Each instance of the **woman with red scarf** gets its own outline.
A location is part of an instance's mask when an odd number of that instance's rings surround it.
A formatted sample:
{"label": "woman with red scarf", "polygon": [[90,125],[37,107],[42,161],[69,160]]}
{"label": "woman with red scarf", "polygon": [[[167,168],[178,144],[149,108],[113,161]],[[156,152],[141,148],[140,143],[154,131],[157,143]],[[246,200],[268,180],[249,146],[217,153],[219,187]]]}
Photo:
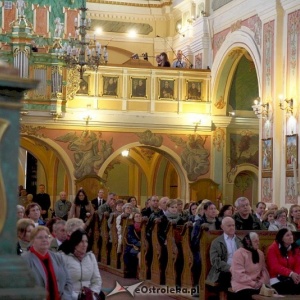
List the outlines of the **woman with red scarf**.
{"label": "woman with red scarf", "polygon": [[140,257],[140,253],[141,241],[140,243],[141,235],[141,231],[142,217],[141,213],[138,212],[133,214],[133,224],[128,226],[126,240],[126,246],[124,254],[124,263],[128,271],[127,276],[127,277],[131,277],[136,278],[137,276],[137,270],[139,263]]}
{"label": "woman with red scarf", "polygon": [[72,300],[72,285],[62,254],[48,251],[50,246],[50,233],[48,228],[44,226],[38,226],[32,230],[30,238],[32,246],[28,249],[30,250],[22,256],[26,261],[29,267],[32,271],[37,285],[45,288],[47,292],[47,300]]}

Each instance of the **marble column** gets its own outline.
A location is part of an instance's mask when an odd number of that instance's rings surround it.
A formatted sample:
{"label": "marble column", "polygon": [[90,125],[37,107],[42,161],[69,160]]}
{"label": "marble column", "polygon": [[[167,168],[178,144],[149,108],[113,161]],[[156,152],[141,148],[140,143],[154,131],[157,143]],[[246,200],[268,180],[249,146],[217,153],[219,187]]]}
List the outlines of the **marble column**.
{"label": "marble column", "polygon": [[45,299],[45,290],[39,287],[35,287],[35,282],[26,264],[21,257],[17,255],[16,248],[17,243],[16,228],[16,207],[18,199],[17,189],[18,183],[19,132],[21,100],[25,91],[37,87],[38,81],[20,78],[18,75],[18,70],[9,67],[0,62],[0,299],[29,300]]}

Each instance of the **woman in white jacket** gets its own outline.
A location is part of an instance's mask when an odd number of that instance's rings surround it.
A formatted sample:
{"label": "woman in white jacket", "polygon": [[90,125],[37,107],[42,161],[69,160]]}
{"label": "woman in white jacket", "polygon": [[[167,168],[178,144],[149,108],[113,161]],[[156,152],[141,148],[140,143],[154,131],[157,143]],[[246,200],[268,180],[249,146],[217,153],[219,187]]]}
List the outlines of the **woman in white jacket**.
{"label": "woman in white jacket", "polygon": [[64,255],[65,260],[67,268],[69,272],[73,286],[73,292],[72,296],[74,300],[78,300],[78,296],[81,291],[83,287],[89,288],[93,294],[93,299],[104,299],[105,297],[101,291],[102,285],[102,281],[99,270],[97,262],[95,256],[91,251],[87,253],[88,244],[88,240],[87,233],[82,229],[78,229],[72,233],[68,242],[68,246],[64,251],[66,255]]}

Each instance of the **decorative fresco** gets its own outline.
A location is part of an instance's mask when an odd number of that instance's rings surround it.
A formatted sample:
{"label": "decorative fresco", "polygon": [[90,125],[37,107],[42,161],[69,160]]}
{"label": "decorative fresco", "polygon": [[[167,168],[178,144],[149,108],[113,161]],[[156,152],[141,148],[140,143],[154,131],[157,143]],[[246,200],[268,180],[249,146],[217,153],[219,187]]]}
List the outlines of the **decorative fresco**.
{"label": "decorative fresco", "polygon": [[178,136],[174,136],[170,135],[169,137],[175,144],[183,149],[181,155],[181,162],[184,169],[186,170],[189,181],[195,181],[200,176],[205,174],[209,172],[210,163],[209,160],[209,151],[205,147],[205,143],[208,136],[192,135],[188,135],[188,140],[184,140]]}
{"label": "decorative fresco", "polygon": [[87,130],[78,135],[77,132],[72,133],[68,133],[62,136],[57,137],[55,140],[61,142],[68,143],[68,149],[74,153],[74,176],[78,179],[84,176],[89,175],[96,174],[104,162],[114,151],[112,146],[113,138],[108,141],[100,139],[102,134],[101,132],[92,132]]}
{"label": "decorative fresco", "polygon": [[266,203],[271,203],[272,201],[272,195],[273,191],[272,186],[272,178],[262,178],[262,190],[261,201],[265,202]]}
{"label": "decorative fresco", "polygon": [[137,133],[137,136],[141,139],[138,141],[142,144],[155,147],[159,147],[161,146],[163,142],[163,138],[161,135],[157,135],[153,133],[149,130],[147,130],[142,133]]}
{"label": "decorative fresco", "polygon": [[213,133],[213,145],[219,153],[224,146],[226,141],[225,142],[226,135],[225,131],[221,128],[217,128]]}
{"label": "decorative fresco", "polygon": [[254,165],[258,167],[259,157],[259,136],[248,130],[241,132],[241,134],[231,133],[230,136],[230,156],[227,162],[229,168],[229,172],[227,172],[227,178],[229,182],[232,182],[232,175],[236,174],[238,165],[245,164],[250,164]]}

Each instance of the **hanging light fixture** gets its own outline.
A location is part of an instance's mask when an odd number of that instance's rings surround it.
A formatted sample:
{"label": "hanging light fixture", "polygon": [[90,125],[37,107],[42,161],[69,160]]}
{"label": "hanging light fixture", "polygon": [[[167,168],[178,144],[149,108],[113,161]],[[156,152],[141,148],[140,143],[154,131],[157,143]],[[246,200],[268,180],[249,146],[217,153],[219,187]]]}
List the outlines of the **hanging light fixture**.
{"label": "hanging light fixture", "polygon": [[92,41],[86,31],[91,28],[91,20],[86,18],[86,11],[88,10],[86,7],[86,1],[82,0],[82,6],[79,8],[80,14],[79,18],[74,18],[75,35],[73,38],[69,33],[69,41],[64,43],[61,49],[55,49],[57,57],[65,62],[67,68],[78,68],[80,75],[80,79],[83,79],[83,74],[86,69],[98,70],[99,65],[107,64],[108,60],[108,56],[107,47],[105,46],[102,48],[100,43],[96,41],[96,37],[94,33],[94,38]]}

